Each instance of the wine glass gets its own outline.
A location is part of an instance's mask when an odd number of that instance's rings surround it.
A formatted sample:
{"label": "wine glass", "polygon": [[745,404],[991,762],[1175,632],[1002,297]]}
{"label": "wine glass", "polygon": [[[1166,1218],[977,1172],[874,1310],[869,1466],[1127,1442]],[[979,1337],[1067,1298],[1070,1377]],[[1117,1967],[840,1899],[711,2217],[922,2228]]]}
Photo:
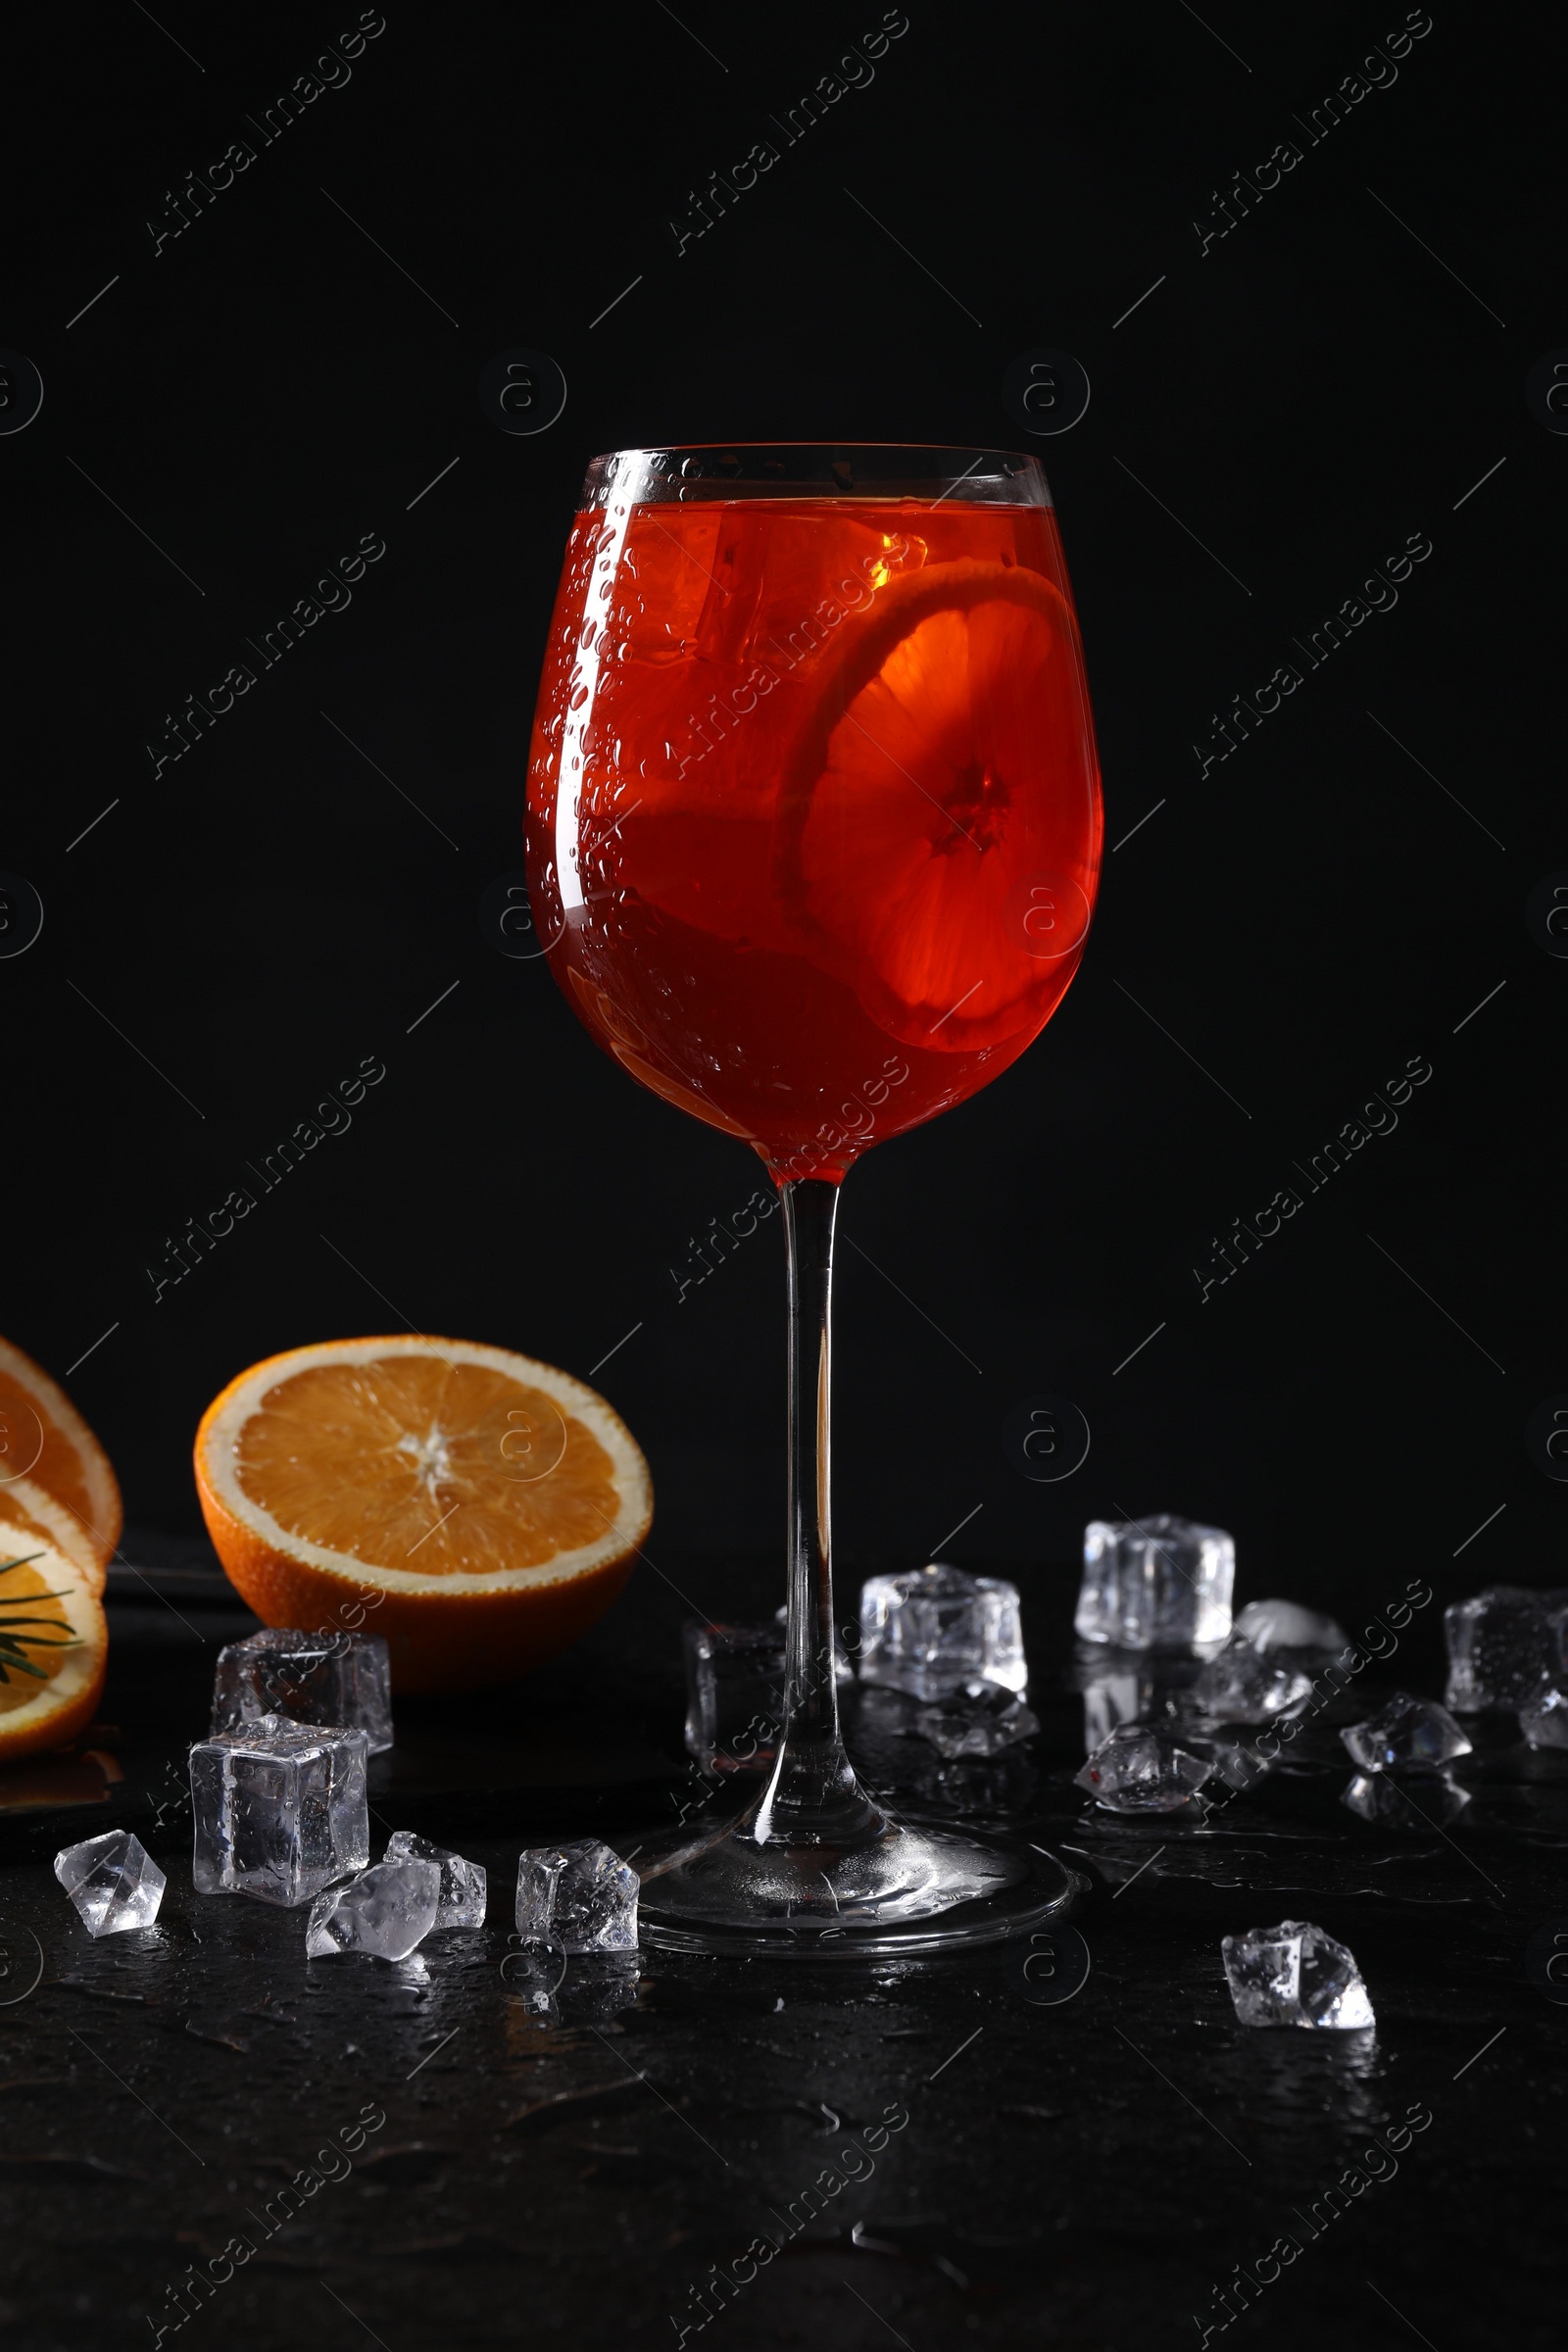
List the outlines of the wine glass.
{"label": "wine glass", "polygon": [[738,1820],[639,1856],[645,1939],[683,1950],[888,1953],[996,1940],[1044,1921],[1070,1902],[1078,1882],[1053,1857],[1023,1842],[896,1819],[859,1785],[839,1736],[830,1558],[830,1291],[840,1181],[862,1152],[964,1100],[1022,1054],[1061,999],[1080,957],[1096,892],[1102,834],[1098,766],[1078,631],[1049,490],[1035,458],[988,451],[881,445],[717,446],[620,452],[593,461],[566,551],[534,724],[528,791],[527,866],[534,917],[561,988],[598,1043],[645,1087],[758,1151],[780,1192],[789,1267],[788,1611],[785,1722],[767,1785]]}

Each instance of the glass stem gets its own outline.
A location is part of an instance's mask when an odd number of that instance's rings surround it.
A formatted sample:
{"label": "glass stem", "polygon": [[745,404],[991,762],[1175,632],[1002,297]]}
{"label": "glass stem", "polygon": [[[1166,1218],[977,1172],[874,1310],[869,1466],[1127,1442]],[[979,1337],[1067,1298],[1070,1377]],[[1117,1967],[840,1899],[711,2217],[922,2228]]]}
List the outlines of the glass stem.
{"label": "glass stem", "polygon": [[840,1187],[824,1179],[800,1179],[781,1187],[788,1272],[788,1617],[784,1720],[774,1771],[749,1833],[760,1843],[838,1842],[862,1836],[880,1817],[858,1784],[840,1736],[836,1679],[830,1522],[830,1384],[832,1253]]}

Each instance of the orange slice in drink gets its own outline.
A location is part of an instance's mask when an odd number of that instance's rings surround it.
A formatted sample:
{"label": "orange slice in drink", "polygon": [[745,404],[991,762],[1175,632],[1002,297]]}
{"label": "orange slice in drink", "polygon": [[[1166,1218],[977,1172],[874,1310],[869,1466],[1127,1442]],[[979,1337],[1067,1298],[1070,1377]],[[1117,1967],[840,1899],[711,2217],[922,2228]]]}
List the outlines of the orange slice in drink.
{"label": "orange slice in drink", "polygon": [[0,1760],[67,1744],[94,1718],[104,1683],[108,1651],[108,1627],[98,1595],[69,1555],[43,1537],[16,1544],[9,1529],[0,1529]]}
{"label": "orange slice in drink", "polygon": [[389,1640],[395,1688],[404,1690],[463,1689],[514,1678],[574,1642],[609,1606],[624,1584],[653,1515],[648,1466],[625,1426],[601,1396],[559,1369],[491,1346],[406,1335],[323,1343],[271,1357],[238,1376],[206,1410],[195,1443],[196,1479],[203,1515],[229,1579],[268,1625],[375,1633]]}
{"label": "orange slice in drink", "polygon": [[0,1338],[0,1492],[20,1478],[29,1479],[81,1524],[101,1567],[106,1566],[118,1544],[122,1523],[122,1507],[117,1482],[106,1452],[58,1384],[21,1349]]}
{"label": "orange slice in drink", "polygon": [[789,917],[821,962],[855,989],[872,1017],[904,1042],[956,1053],[989,1047],[1039,1027],[1066,986],[1087,930],[1100,852],[1095,755],[1075,621],[1061,593],[1040,574],[1016,565],[971,559],[937,564],[889,582],[864,624],[829,649],[812,683],[812,711],[792,749],[779,794],[773,882]]}

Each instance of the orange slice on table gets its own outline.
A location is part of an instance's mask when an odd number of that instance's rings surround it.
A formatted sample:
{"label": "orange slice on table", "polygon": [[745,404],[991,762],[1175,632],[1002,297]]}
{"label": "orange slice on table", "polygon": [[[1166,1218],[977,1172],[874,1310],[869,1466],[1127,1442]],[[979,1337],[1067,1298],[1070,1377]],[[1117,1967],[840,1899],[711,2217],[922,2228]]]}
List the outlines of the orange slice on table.
{"label": "orange slice on table", "polygon": [[97,1439],[57,1383],[19,1348],[0,1338],[0,1491],[25,1477],[79,1521],[101,1569],[106,1567],[120,1540],[122,1523],[122,1499],[111,1464]]}
{"label": "orange slice on table", "polygon": [[933,565],[890,582],[866,624],[830,646],[814,678],[812,711],[792,749],[779,793],[773,882],[788,914],[822,961],[855,989],[873,1017],[903,1041],[940,1051],[974,1051],[1039,1026],[1067,984],[1087,930],[1101,852],[1096,759],[1075,618],[1060,592],[1040,574],[1017,565],[969,559]]}
{"label": "orange slice on table", "polygon": [[0,1558],[32,1548],[40,1541],[53,1544],[64,1553],[97,1595],[102,1596],[106,1583],[106,1569],[95,1543],[81,1519],[55,1500],[30,1478],[18,1477],[0,1485]]}
{"label": "orange slice on table", "polygon": [[556,1654],[599,1618],[623,1587],[653,1515],[649,1468],[628,1430],[602,1396],[561,1370],[498,1348],[416,1335],[319,1343],[266,1359],[230,1382],[204,1414],[194,1446],[197,1489],[207,1526],[230,1581],[268,1625],[363,1631],[388,1639],[396,1690],[458,1690],[510,1679]]}
{"label": "orange slice on table", "polygon": [[102,1605],[89,1581],[70,1556],[45,1537],[32,1537],[18,1545],[9,1528],[0,1528],[0,1760],[68,1744],[96,1715],[107,1668],[108,1633]]}

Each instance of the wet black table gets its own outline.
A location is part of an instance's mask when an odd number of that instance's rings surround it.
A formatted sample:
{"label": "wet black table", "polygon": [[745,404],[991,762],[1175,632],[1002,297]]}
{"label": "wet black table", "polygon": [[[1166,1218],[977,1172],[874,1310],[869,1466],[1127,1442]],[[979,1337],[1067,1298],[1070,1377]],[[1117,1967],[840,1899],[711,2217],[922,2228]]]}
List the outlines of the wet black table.
{"label": "wet black table", "polygon": [[[587,1831],[629,1844],[690,1803],[677,1631],[687,1613],[764,1614],[776,1569],[662,1559],[578,1650],[494,1700],[399,1704],[397,1749],[373,1766],[374,1834],[410,1826],[460,1846],[491,1870],[491,1926],[428,1945],[423,1967],[304,1962],[302,1914],[191,1894],[181,1757],[204,1727],[214,1646],[251,1624],[178,1546],[141,1544],[152,1586],[119,1578],[105,1725],[74,1759],[14,1769],[0,1788],[0,2146],[6,2342],[22,2351],[326,2343],[412,2352],[559,2340],[577,2346],[1060,2346],[1094,2352],[1210,2342],[1544,2350],[1561,2342],[1560,2214],[1568,2015],[1544,1970],[1554,1927],[1568,1943],[1568,1759],[1529,1756],[1496,1725],[1460,1769],[1472,1801],[1446,1831],[1374,1830],[1339,1805],[1348,1766],[1326,1716],[1290,1764],[1211,1820],[1130,1821],[1089,1809],[1070,1777],[1082,1757],[1082,1701],[1070,1686],[1070,1567],[1022,1577],[1040,1737],[1003,1763],[939,1768],[930,1749],[888,1724],[858,1734],[868,1771],[923,1808],[1024,1825],[1090,1881],[1078,1922],[1092,1965],[1051,1978],[1014,1946],[964,1958],[852,1968],[644,1955],[628,1982],[574,1968],[543,2016],[503,1971],[518,1846]],[[1314,1919],[1355,1951],[1377,2011],[1371,2033],[1250,2032],[1236,2024],[1221,1970],[1220,1936],[1289,1917]],[[123,1821],[170,1873],[156,1927],[93,1944],[48,1869],[57,1847]],[[1399,1659],[1411,1688],[1440,1690],[1435,1624]]]}

